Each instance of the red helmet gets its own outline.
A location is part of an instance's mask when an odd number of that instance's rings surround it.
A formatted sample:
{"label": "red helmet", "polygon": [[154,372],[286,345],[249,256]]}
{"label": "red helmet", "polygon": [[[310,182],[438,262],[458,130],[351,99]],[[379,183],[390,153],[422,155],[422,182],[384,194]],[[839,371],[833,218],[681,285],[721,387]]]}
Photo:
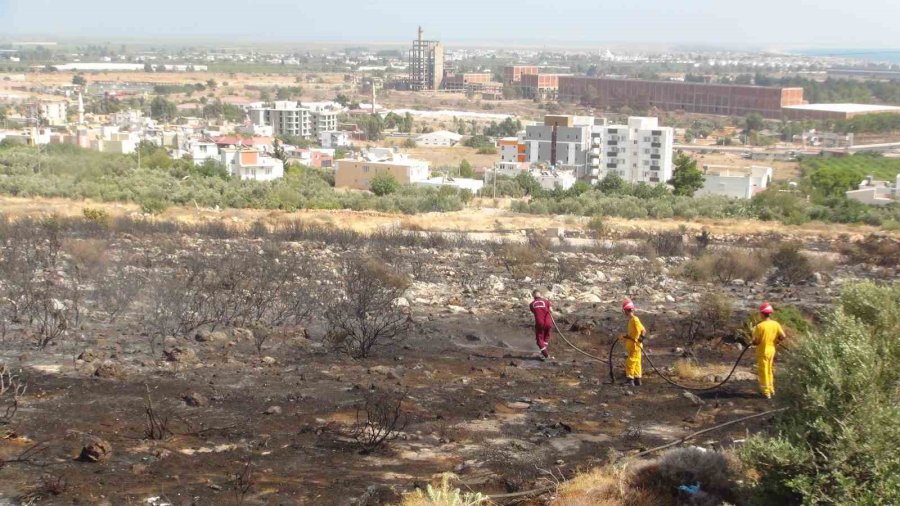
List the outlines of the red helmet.
{"label": "red helmet", "polygon": [[760,305],[759,310],[762,314],[766,315],[770,315],[774,312],[774,308],[773,307],[770,303],[766,302],[764,302],[764,303]]}
{"label": "red helmet", "polygon": [[630,299],[625,299],[623,302],[622,307],[623,311],[630,311],[634,310],[636,306],[635,305]]}

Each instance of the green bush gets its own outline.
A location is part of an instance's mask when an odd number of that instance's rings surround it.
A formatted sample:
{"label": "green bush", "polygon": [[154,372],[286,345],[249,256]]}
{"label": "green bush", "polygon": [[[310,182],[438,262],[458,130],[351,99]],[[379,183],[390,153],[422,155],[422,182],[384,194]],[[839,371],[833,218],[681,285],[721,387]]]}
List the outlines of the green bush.
{"label": "green bush", "polygon": [[815,504],[884,505],[900,503],[900,459],[896,450],[897,435],[900,431],[900,369],[900,286],[882,286],[865,282],[850,285],[843,291],[837,308],[827,315],[821,331],[805,336],[792,338],[790,347],[784,350],[777,401],[789,409],[778,416],[772,433],[753,437],[741,448],[740,457],[755,479],[750,490],[752,504]]}
{"label": "green bush", "polygon": [[391,175],[386,173],[382,173],[374,176],[371,181],[370,186],[372,192],[378,196],[385,196],[396,192],[399,190],[400,186],[396,179]]}

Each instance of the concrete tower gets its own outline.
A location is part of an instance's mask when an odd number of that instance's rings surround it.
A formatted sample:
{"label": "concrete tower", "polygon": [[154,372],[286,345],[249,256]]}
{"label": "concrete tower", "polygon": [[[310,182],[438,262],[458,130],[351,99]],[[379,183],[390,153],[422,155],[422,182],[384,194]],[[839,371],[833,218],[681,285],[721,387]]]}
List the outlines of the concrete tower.
{"label": "concrete tower", "polygon": [[78,122],[79,125],[83,125],[85,123],[84,116],[85,111],[83,97],[81,92],[79,89],[78,96],[78,113],[79,117]]}

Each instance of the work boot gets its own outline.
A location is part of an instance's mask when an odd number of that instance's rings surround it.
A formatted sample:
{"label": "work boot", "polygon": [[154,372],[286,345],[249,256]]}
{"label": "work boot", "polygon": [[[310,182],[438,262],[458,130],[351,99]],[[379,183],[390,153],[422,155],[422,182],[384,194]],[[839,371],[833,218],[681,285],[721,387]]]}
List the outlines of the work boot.
{"label": "work boot", "polygon": [[636,386],[641,386],[641,378],[635,378],[633,381],[633,385]]}

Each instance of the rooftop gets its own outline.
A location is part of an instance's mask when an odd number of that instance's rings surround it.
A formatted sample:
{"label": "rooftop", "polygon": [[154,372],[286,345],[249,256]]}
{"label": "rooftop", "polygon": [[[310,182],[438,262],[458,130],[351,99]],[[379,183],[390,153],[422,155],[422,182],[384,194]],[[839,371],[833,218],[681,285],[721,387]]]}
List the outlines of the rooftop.
{"label": "rooftop", "polygon": [[786,109],[819,111],[843,113],[861,113],[884,112],[896,112],[900,113],[900,107],[886,105],[864,104],[842,103],[835,103],[833,104],[809,104],[789,106],[783,107]]}

